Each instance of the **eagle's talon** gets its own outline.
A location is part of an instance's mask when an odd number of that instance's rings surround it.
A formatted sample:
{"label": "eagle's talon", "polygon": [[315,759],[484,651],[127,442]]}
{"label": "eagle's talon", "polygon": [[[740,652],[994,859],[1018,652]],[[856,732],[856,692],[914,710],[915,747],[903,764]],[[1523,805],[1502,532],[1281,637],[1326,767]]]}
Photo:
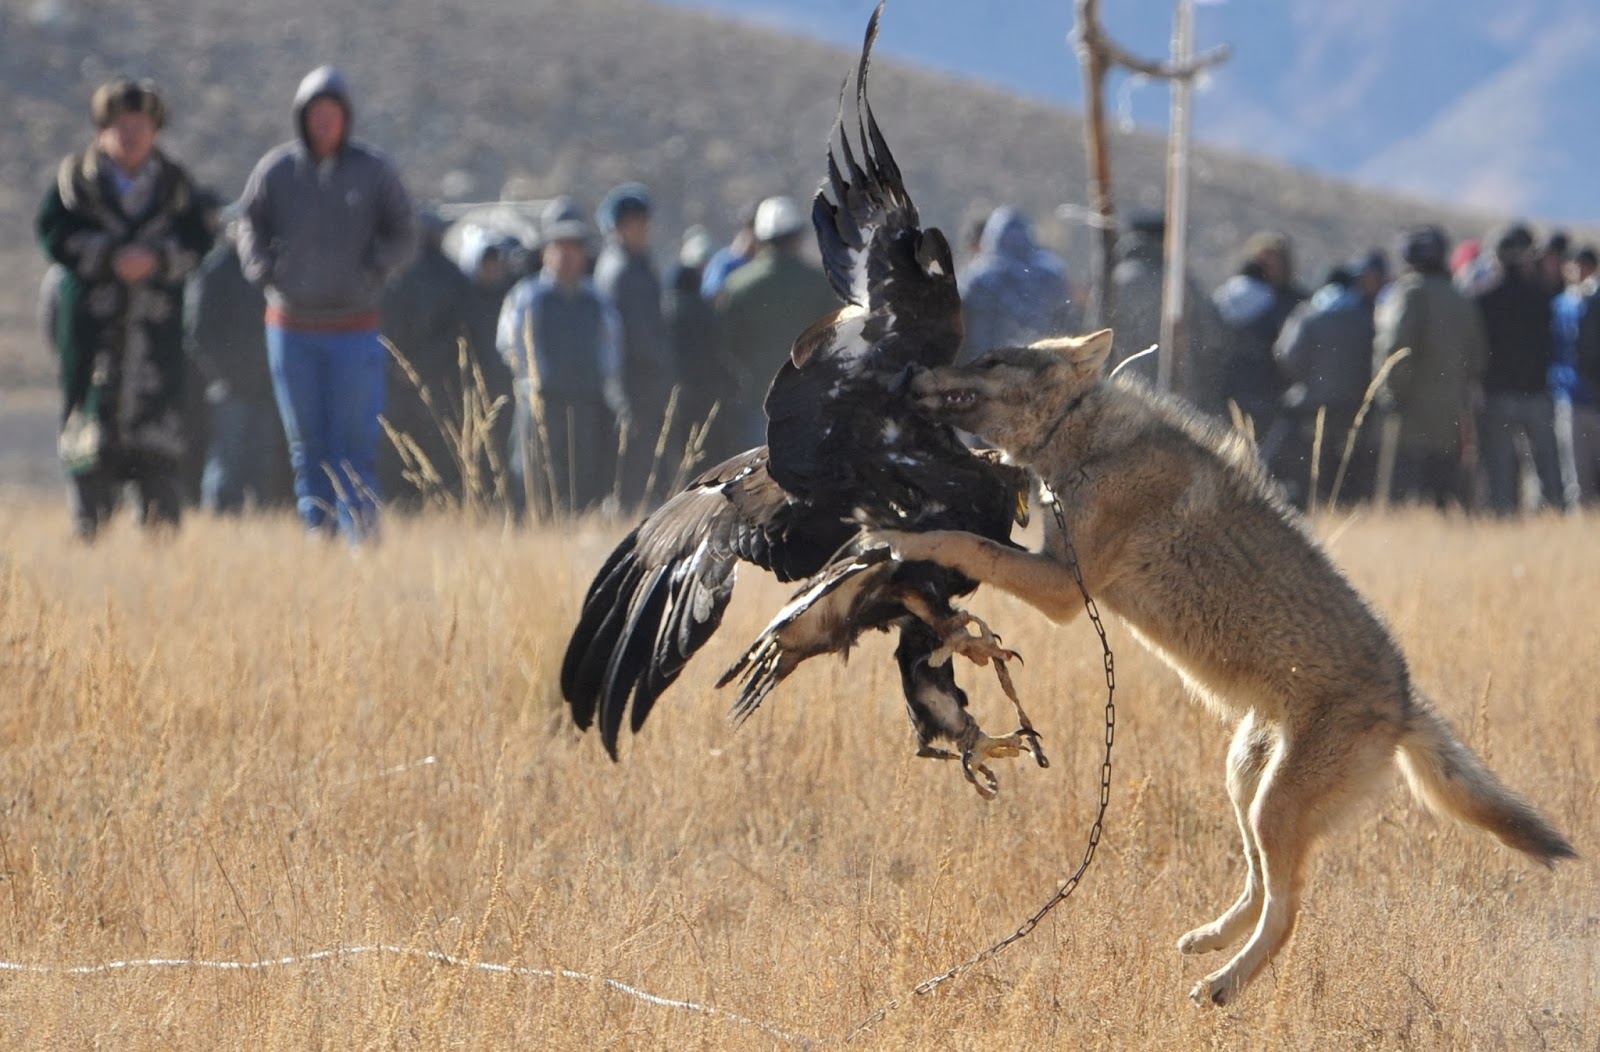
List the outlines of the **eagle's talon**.
{"label": "eagle's talon", "polygon": [[1023,726],[1014,735],[1024,740],[1023,748],[1032,755],[1040,769],[1049,768],[1050,762],[1043,752],[1040,735],[1030,726]]}
{"label": "eagle's talon", "polygon": [[[992,800],[997,797],[999,786],[997,776],[979,759],[975,761],[970,752],[961,757],[964,775],[984,800]],[[979,782],[974,772],[981,773],[984,777],[984,782]]]}
{"label": "eagle's talon", "polygon": [[916,758],[928,758],[942,760],[955,760],[961,758],[956,752],[928,745],[921,745],[915,754]]}

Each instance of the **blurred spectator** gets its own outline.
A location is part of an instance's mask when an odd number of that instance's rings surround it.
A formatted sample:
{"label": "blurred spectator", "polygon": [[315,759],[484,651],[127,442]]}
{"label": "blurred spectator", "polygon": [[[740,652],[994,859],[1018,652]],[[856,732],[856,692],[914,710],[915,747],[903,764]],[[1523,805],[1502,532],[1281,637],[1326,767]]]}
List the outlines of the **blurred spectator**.
{"label": "blurred spectator", "polygon": [[609,300],[601,295],[587,276],[589,227],[570,197],[552,200],[540,218],[543,264],[539,273],[518,283],[507,296],[499,322],[497,345],[516,379],[517,403],[510,463],[514,500],[522,507],[548,509],[556,513],[589,511],[605,500],[616,480],[616,436],[625,425],[628,409],[622,382],[621,322]]}
{"label": "blurred spectator", "polygon": [[[1574,353],[1577,380],[1589,397],[1589,404],[1585,411],[1574,405],[1575,452],[1580,446],[1581,420],[1586,417],[1589,422],[1587,430],[1595,436],[1589,460],[1593,474],[1589,476],[1596,486],[1595,490],[1582,489],[1583,495],[1592,501],[1600,498],[1600,461],[1600,410],[1600,288],[1596,287],[1600,277],[1592,270],[1579,288],[1583,293],[1581,307],[1578,314]],[[1582,488],[1582,462],[1580,458],[1576,467]],[[1593,250],[1585,250],[1590,257],[1594,255]]]}
{"label": "blurred spectator", "polygon": [[262,319],[266,304],[262,291],[245,277],[235,247],[239,221],[236,214],[225,226],[223,236],[190,279],[186,291],[184,326],[187,349],[203,387],[210,432],[201,484],[201,505],[211,513],[236,515],[242,512],[248,495],[258,508],[277,507],[293,502],[286,441],[274,397]]}
{"label": "blurred spectator", "polygon": [[499,493],[501,484],[505,482],[515,414],[515,397],[512,373],[504,358],[497,352],[496,333],[501,307],[517,276],[511,261],[525,249],[511,239],[478,236],[471,239],[462,252],[462,269],[469,279],[467,302],[467,326],[472,353],[483,377],[485,404],[483,410],[494,414],[479,462],[480,480],[487,491],[484,496]]}
{"label": "blurred spectator", "polygon": [[295,94],[291,113],[297,138],[273,148],[259,160],[246,185],[238,249],[247,277],[266,286],[266,335],[276,395],[289,443],[299,517],[308,530],[344,534],[353,544],[374,534],[377,523],[379,486],[377,468],[388,354],[379,336],[379,301],[386,279],[406,264],[416,244],[412,206],[396,168],[383,154],[350,138],[354,110],[347,82],[335,68],[324,65],[305,76]]}
{"label": "blurred spectator", "polygon": [[[418,250],[415,258],[388,282],[379,301],[382,330],[401,360],[388,362],[384,416],[405,447],[405,455],[387,435],[380,439],[378,474],[384,496],[390,503],[415,508],[432,492],[458,503],[461,498],[460,449],[449,434],[453,428],[458,435],[463,415],[462,349],[470,334],[468,313],[471,290],[469,280],[443,250],[444,220],[430,208],[417,211]],[[469,377],[473,362],[469,346],[465,366]]]}
{"label": "blurred spectator", "polygon": [[669,421],[666,411],[679,378],[662,322],[662,285],[651,256],[651,204],[646,188],[634,182],[613,188],[604,196],[596,215],[606,241],[594,267],[594,285],[614,306],[621,321],[623,355],[622,376],[630,413],[622,476],[624,504],[651,507],[659,495],[649,491],[664,472],[669,477],[681,457],[683,422],[677,414]]}
{"label": "blurred spectator", "polygon": [[[1370,382],[1375,303],[1388,278],[1387,259],[1376,249],[1345,267],[1336,268],[1322,288],[1289,316],[1273,349],[1280,373],[1290,383],[1275,432],[1262,446],[1262,452],[1273,472],[1285,485],[1292,501],[1303,508],[1309,504],[1312,453],[1317,444],[1318,415],[1322,415],[1317,499],[1329,499],[1353,424]],[[1341,499],[1360,500],[1370,495],[1371,459],[1363,443],[1353,448],[1340,493]]]}
{"label": "blurred spectator", "polygon": [[[1159,342],[1166,267],[1164,260],[1165,217],[1159,212],[1143,212],[1132,215],[1125,230],[1119,235],[1111,281],[1115,290],[1114,307],[1103,323],[1114,331],[1111,368]],[[1223,323],[1210,298],[1204,295],[1192,278],[1186,278],[1182,341],[1173,378],[1173,390],[1204,411],[1225,417],[1226,411],[1221,395],[1221,366],[1227,343]],[[1125,370],[1143,376],[1153,386],[1157,380],[1159,361],[1153,353],[1128,365]]]}
{"label": "blurred spectator", "polygon": [[969,216],[963,220],[960,250],[961,254],[956,264],[963,269],[969,266],[982,250],[983,233],[988,221],[992,209],[985,209]]}
{"label": "blurred spectator", "polygon": [[[704,267],[711,251],[711,239],[703,227],[693,226],[684,232],[677,261],[668,273],[664,295],[663,317],[682,381],[678,411],[685,424],[701,429],[699,445],[702,459],[714,464],[739,451],[733,445],[729,423],[733,382],[732,369],[720,342],[715,309],[700,294]],[[678,465],[669,465],[675,472]]]}
{"label": "blurred spectator", "polygon": [[1541,285],[1552,298],[1561,294],[1567,287],[1567,270],[1571,248],[1569,235],[1563,231],[1556,230],[1551,232],[1536,253],[1533,270],[1536,284]]}
{"label": "blurred spectator", "polygon": [[42,277],[36,309],[37,320],[44,347],[52,357],[56,356],[57,348],[60,294],[63,281],[68,272],[60,263],[52,262]]}
{"label": "blurred spectator", "polygon": [[1461,279],[1480,258],[1482,247],[1481,240],[1469,238],[1461,241],[1454,247],[1449,256],[1449,271],[1453,279]]}
{"label": "blurred spectator", "polygon": [[1597,390],[1580,367],[1580,338],[1586,328],[1595,325],[1588,318],[1595,305],[1598,255],[1593,247],[1582,248],[1573,256],[1571,282],[1553,302],[1554,363],[1549,377],[1555,410],[1555,424],[1563,486],[1563,502],[1570,508],[1600,499],[1600,409],[1596,405]]}
{"label": "blurred spectator", "polygon": [[1484,398],[1479,437],[1488,484],[1490,506],[1498,516],[1516,513],[1521,503],[1519,436],[1529,445],[1544,504],[1559,507],[1565,506],[1549,378],[1554,359],[1552,295],[1537,268],[1532,236],[1526,227],[1515,223],[1498,234],[1494,241],[1496,280],[1476,297],[1487,337],[1487,364],[1483,382]]}
{"label": "blurred spectator", "polygon": [[138,493],[138,519],[147,526],[176,526],[181,516],[176,470],[186,445],[181,420],[185,361],[182,336],[182,284],[212,243],[199,198],[187,172],[157,147],[166,109],[153,85],[118,77],[96,89],[90,105],[96,138],[85,152],[64,158],[37,214],[36,233],[44,252],[62,267],[55,338],[63,400],[58,449],[72,483],[72,506],[78,536],[91,541],[113,512],[123,483],[134,482]]}
{"label": "blurred spectator", "polygon": [[737,230],[731,242],[714,252],[703,268],[701,294],[707,301],[715,300],[731,274],[754,258],[760,244],[754,230],[755,217],[759,202],[755,202],[741,209],[737,216]]}
{"label": "blurred spectator", "polygon": [[1254,433],[1258,438],[1269,433],[1282,401],[1286,386],[1273,356],[1273,348],[1290,313],[1308,296],[1294,281],[1291,248],[1287,236],[1273,232],[1261,232],[1248,239],[1239,272],[1217,289],[1212,298],[1228,330],[1229,347],[1223,368],[1222,391],[1224,399],[1234,402],[1242,413],[1253,421]]}
{"label": "blurred spectator", "polygon": [[808,219],[791,197],[775,196],[760,202],[753,227],[760,246],[756,259],[732,274],[716,301],[725,348],[736,364],[738,396],[729,421],[743,449],[766,443],[765,394],[773,378],[789,356],[794,340],[809,326],[837,310],[841,306],[822,270],[799,258]]}
{"label": "blurred spectator", "polygon": [[1372,366],[1374,376],[1397,350],[1409,349],[1409,355],[1391,368],[1383,391],[1391,414],[1384,424],[1385,433],[1376,484],[1385,498],[1426,500],[1438,507],[1467,504],[1466,470],[1477,454],[1471,407],[1479,399],[1487,354],[1487,340],[1480,311],[1454,286],[1446,269],[1448,242],[1439,227],[1423,226],[1406,233],[1400,253],[1407,267],[1377,304]]}
{"label": "blurred spectator", "polygon": [[1037,245],[1027,218],[1015,208],[1000,206],[993,211],[985,223],[978,253],[961,274],[962,306],[966,330],[962,360],[968,360],[993,348],[1024,345],[1048,336],[1066,334],[1072,330],[1072,305],[1066,267],[1059,257]]}

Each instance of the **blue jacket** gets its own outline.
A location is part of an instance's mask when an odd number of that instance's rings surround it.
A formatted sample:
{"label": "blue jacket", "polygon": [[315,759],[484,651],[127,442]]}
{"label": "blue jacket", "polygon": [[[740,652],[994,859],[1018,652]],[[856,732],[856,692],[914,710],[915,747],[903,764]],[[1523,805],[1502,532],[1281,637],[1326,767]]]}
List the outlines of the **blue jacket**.
{"label": "blue jacket", "polygon": [[1549,385],[1553,396],[1570,400],[1576,404],[1587,405],[1593,403],[1593,394],[1579,366],[1579,334],[1594,299],[1593,295],[1585,295],[1580,288],[1570,287],[1552,301],[1553,362],[1549,370]]}
{"label": "blue jacket", "polygon": [[537,390],[548,399],[576,402],[603,399],[614,409],[620,409],[622,370],[621,323],[616,311],[588,279],[566,289],[543,271],[518,283],[505,298],[498,325],[497,346],[518,381],[536,381]]}
{"label": "blue jacket", "polygon": [[1047,336],[1069,332],[1071,304],[1065,264],[1056,255],[1036,245],[1026,217],[1013,208],[1000,207],[990,215],[980,240],[980,251],[963,276],[961,291],[966,332],[964,358],[970,358],[996,347],[1023,345]]}

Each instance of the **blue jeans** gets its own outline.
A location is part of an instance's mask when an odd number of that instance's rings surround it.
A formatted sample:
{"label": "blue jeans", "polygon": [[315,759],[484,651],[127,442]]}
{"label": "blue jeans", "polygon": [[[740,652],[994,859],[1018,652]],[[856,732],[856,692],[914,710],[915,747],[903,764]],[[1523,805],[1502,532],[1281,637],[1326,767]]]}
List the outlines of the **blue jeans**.
{"label": "blue jeans", "polygon": [[338,531],[357,542],[376,528],[379,493],[376,467],[384,399],[387,353],[376,330],[345,333],[308,332],[267,325],[266,336],[273,385],[288,441],[298,515],[308,530]]}

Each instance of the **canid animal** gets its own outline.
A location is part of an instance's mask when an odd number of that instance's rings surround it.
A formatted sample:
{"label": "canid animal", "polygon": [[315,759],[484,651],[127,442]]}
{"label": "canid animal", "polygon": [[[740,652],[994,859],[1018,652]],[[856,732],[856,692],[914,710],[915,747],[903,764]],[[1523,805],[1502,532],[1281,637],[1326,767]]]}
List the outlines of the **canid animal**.
{"label": "canid animal", "polygon": [[[1286,942],[1294,926],[1312,842],[1377,788],[1396,757],[1414,793],[1433,809],[1474,824],[1544,864],[1576,856],[1572,846],[1533,807],[1502,784],[1413,685],[1404,656],[1379,618],[1269,487],[1250,447],[1133,381],[1101,379],[1112,332],[993,351],[964,366],[921,370],[909,379],[911,393],[924,411],[990,441],[1033,469],[1058,497],[1086,590],[1172,665],[1208,706],[1241,718],[1228,755],[1227,784],[1242,834],[1248,870],[1244,891],[1218,919],[1184,934],[1177,947],[1186,954],[1222,949],[1248,933],[1243,949],[1194,988],[1192,998],[1221,1005],[1234,999]],[[1045,548],[1035,554],[962,532],[880,533],[901,560],[931,560],[1020,597],[1061,623],[1084,607],[1058,527],[1047,519]]]}

